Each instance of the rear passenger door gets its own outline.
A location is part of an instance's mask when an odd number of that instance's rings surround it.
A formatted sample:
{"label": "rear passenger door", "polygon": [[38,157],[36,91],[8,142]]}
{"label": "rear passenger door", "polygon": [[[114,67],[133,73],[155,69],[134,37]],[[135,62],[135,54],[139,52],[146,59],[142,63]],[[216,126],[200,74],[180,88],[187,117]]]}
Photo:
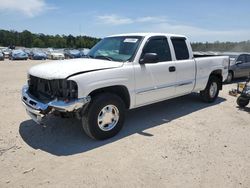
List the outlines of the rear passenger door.
{"label": "rear passenger door", "polygon": [[181,37],[172,37],[171,39],[175,54],[175,59],[176,59],[175,63],[176,69],[176,95],[182,95],[190,93],[193,90],[195,82],[195,73],[196,75],[195,68],[195,63],[194,59],[192,59],[191,55],[189,52],[188,47],[188,43],[185,38]]}

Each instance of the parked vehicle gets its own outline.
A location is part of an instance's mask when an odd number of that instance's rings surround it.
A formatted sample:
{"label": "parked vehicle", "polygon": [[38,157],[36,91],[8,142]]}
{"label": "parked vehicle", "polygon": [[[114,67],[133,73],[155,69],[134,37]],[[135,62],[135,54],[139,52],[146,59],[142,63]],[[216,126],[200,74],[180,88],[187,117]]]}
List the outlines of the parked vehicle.
{"label": "parked vehicle", "polygon": [[239,91],[240,95],[237,99],[237,103],[239,106],[239,107],[243,108],[247,106],[249,104],[250,96],[250,73],[249,76],[244,84],[243,83],[239,83],[238,85],[238,89],[237,90]]}
{"label": "parked vehicle", "polygon": [[4,55],[4,58],[9,58],[10,54],[12,51],[11,49],[5,48],[7,49],[3,49],[2,51]]}
{"label": "parked vehicle", "polygon": [[64,53],[66,59],[79,58],[81,57],[81,55],[80,51],[75,49],[70,49],[72,50],[65,50]]}
{"label": "parked vehicle", "polygon": [[250,54],[248,53],[225,53],[222,55],[228,55],[230,58],[230,64],[229,71],[228,75],[227,80],[228,83],[233,82],[231,81],[235,78],[247,77],[249,75],[250,71]]}
{"label": "parked vehicle", "polygon": [[88,58],[66,60],[37,65],[29,70],[28,74],[29,76],[28,86],[24,86],[22,90],[22,100],[27,112],[33,120],[39,123],[43,123],[43,119],[50,113],[74,114],[78,118],[82,120],[82,126],[87,135],[96,139],[104,139],[109,138],[117,134],[121,129],[124,123],[126,110],[135,108],[184,95],[194,92],[199,92],[202,99],[206,102],[214,102],[222,88],[222,82],[227,78],[229,62],[229,58],[226,56],[194,58],[189,40],[185,36],[169,34],[138,33],[136,34],[127,34],[110,36],[105,38],[93,47],[88,54]]}
{"label": "parked vehicle", "polygon": [[82,57],[86,57],[90,50],[91,49],[83,48],[85,49],[81,49],[80,52],[80,56]]}
{"label": "parked vehicle", "polygon": [[20,50],[13,50],[10,55],[9,58],[11,60],[27,60],[28,58],[28,54],[24,52],[25,51],[18,49]]}
{"label": "parked vehicle", "polygon": [[2,51],[0,51],[0,60],[4,60],[4,53],[3,55]]}
{"label": "parked vehicle", "polygon": [[53,51],[49,51],[47,55],[48,59],[55,60],[64,60],[65,58],[64,54],[62,50],[55,50]]}
{"label": "parked vehicle", "polygon": [[31,59],[32,51],[31,49],[26,48],[22,50],[27,54],[29,59]]}
{"label": "parked vehicle", "polygon": [[37,60],[46,60],[47,58],[47,57],[46,53],[40,50],[36,50],[32,51],[30,55],[30,59]]}

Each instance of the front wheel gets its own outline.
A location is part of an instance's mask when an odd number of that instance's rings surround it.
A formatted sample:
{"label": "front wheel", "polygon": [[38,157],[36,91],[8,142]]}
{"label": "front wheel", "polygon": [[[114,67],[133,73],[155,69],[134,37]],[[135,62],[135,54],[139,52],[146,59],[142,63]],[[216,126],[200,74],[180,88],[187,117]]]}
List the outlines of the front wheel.
{"label": "front wheel", "polygon": [[122,128],[124,123],[125,115],[125,105],[121,98],[118,96],[114,94],[108,93],[103,93],[94,97],[89,105],[88,109],[83,113],[82,120],[82,125],[85,132],[88,136],[95,139],[100,140],[106,139],[115,136]]}
{"label": "front wheel", "polygon": [[246,107],[249,103],[249,99],[247,99],[241,96],[240,95],[237,99],[237,105],[238,103],[239,107],[243,108]]}
{"label": "front wheel", "polygon": [[216,76],[211,76],[209,79],[209,80],[205,89],[206,90],[201,91],[200,94],[201,97],[203,101],[210,103],[215,101],[218,96],[219,92],[220,81],[219,80]]}

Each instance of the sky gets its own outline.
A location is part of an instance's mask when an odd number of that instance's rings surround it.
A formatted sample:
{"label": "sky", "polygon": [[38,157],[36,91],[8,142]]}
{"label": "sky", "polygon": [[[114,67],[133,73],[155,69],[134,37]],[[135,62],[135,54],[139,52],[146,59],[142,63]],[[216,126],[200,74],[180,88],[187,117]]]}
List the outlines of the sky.
{"label": "sky", "polygon": [[197,0],[176,0],[174,1],[166,0],[90,0],[86,1],[80,0],[0,0],[0,29],[23,31],[28,30],[35,33],[53,34],[80,35],[86,35],[94,37],[104,37],[108,35],[124,33],[145,32],[154,32],[182,34],[188,36],[192,42],[239,41],[250,40],[250,0],[211,0],[207,1]]}

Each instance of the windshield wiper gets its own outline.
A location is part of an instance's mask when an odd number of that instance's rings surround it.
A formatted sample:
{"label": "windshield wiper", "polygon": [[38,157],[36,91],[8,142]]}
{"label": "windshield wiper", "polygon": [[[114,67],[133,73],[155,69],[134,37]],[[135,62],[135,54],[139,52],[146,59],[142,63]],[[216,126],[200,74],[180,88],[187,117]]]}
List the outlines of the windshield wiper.
{"label": "windshield wiper", "polygon": [[97,55],[99,56],[95,56],[94,58],[101,59],[105,59],[110,61],[114,61],[114,59],[108,56],[107,56]]}
{"label": "windshield wiper", "polygon": [[89,58],[93,58],[95,57],[91,55],[87,55],[85,57]]}

